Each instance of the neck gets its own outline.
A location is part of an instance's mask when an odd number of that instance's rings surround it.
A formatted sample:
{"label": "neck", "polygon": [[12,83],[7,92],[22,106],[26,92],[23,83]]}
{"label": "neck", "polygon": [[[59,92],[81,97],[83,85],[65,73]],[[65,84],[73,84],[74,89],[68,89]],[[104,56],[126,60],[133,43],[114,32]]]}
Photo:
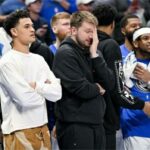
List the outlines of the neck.
{"label": "neck", "polygon": [[146,59],[150,59],[150,53],[149,55],[146,51],[145,53],[143,52],[141,53],[140,51],[136,50],[136,54],[135,52],[136,58],[143,59],[143,60]]}
{"label": "neck", "polygon": [[71,36],[71,38],[77,45],[78,43],[75,36]]}
{"label": "neck", "polygon": [[128,50],[131,51],[133,50],[133,46],[126,37],[125,39],[125,45]]}
{"label": "neck", "polygon": [[59,48],[61,42],[56,36],[56,40],[55,44],[54,44],[57,49]]}
{"label": "neck", "polygon": [[19,43],[16,44],[14,41],[13,45],[13,49],[15,49],[17,51],[28,54],[29,52],[29,45],[23,45]]}
{"label": "neck", "polygon": [[110,27],[108,26],[99,26],[97,29],[100,31],[105,32],[107,34],[111,36],[112,32],[110,31]]}
{"label": "neck", "polygon": [[30,18],[35,21],[39,18],[39,14],[38,13],[30,12],[29,11],[30,15]]}

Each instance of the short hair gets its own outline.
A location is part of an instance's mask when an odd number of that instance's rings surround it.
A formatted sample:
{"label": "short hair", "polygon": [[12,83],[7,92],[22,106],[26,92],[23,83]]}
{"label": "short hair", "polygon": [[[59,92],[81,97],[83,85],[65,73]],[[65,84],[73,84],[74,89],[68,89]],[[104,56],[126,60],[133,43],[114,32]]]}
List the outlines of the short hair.
{"label": "short hair", "polygon": [[53,27],[59,19],[70,19],[70,15],[71,16],[69,13],[65,12],[58,12],[60,13],[56,13],[52,18],[50,22],[51,27]]}
{"label": "short hair", "polygon": [[11,28],[14,28],[18,23],[21,18],[30,18],[29,14],[27,10],[16,10],[16,11],[12,13],[8,16],[4,22],[3,26],[6,32],[11,36],[12,36],[11,34],[11,30],[10,32]]}
{"label": "short hair", "polygon": [[77,28],[79,28],[82,24],[83,22],[87,22],[92,24],[96,26],[98,25],[98,22],[95,16],[91,13],[87,11],[80,11],[76,12],[72,14],[70,24],[72,28],[73,26]]}
{"label": "short hair", "polygon": [[107,4],[100,4],[96,6],[95,7],[92,12],[94,14],[98,21],[98,26],[106,26],[110,25],[113,21],[115,21],[117,14],[117,10],[113,7]]}
{"label": "short hair", "polygon": [[138,19],[140,18],[136,15],[132,14],[127,14],[129,15],[125,15],[121,20],[120,24],[121,28],[124,28],[128,23],[128,19],[137,18]]}

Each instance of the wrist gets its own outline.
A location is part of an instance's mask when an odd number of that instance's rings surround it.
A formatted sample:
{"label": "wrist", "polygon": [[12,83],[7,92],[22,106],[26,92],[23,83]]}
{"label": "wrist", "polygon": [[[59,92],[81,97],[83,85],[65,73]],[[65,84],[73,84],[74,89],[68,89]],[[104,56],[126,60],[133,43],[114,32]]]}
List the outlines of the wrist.
{"label": "wrist", "polygon": [[97,53],[91,53],[91,58],[95,58],[99,56],[99,54]]}

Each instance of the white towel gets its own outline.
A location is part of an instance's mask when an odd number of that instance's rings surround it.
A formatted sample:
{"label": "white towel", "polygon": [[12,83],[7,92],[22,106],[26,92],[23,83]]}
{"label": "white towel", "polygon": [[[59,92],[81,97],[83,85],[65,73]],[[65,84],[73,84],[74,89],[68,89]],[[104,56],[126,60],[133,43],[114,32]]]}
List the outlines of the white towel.
{"label": "white towel", "polygon": [[[145,68],[146,70],[147,68],[150,73],[150,64],[149,62],[148,67],[146,64],[139,62],[137,62],[137,60],[135,56],[134,52],[130,52],[127,56],[124,62],[123,69],[124,74],[125,78],[125,84],[130,88],[132,88],[134,85],[131,79],[136,79],[136,78],[133,74],[133,72],[137,64],[138,64]],[[149,83],[147,83],[148,85],[148,87],[150,87]]]}

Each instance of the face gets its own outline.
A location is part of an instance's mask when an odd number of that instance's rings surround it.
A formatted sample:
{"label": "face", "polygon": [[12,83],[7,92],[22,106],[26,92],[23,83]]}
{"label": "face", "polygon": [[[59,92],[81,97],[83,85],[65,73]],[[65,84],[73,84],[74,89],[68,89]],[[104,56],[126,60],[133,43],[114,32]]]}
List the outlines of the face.
{"label": "face", "polygon": [[35,1],[34,3],[32,3],[28,6],[28,10],[31,12],[36,13],[40,13],[42,7],[42,3],[41,0],[39,0]]}
{"label": "face", "polygon": [[35,41],[35,31],[33,27],[33,24],[30,18],[23,18],[21,19],[20,19],[17,25],[15,26],[17,27],[12,28],[11,31],[12,35],[14,39],[15,40],[24,45],[27,45]]}
{"label": "face", "polygon": [[78,28],[72,29],[76,31],[73,31],[72,33],[74,36],[76,41],[81,47],[85,48],[89,48],[91,46],[93,38],[93,34],[95,29],[95,25],[92,24],[87,22],[83,22],[81,26]]}
{"label": "face", "polygon": [[79,4],[78,6],[78,10],[81,11],[87,11],[91,12],[92,10],[92,3],[88,3],[90,4]]}
{"label": "face", "polygon": [[132,43],[133,33],[136,29],[137,29],[141,27],[141,23],[139,18],[132,18],[128,19],[128,22],[126,26],[124,26],[126,27],[122,29],[123,34],[126,36],[130,43],[131,41]]}
{"label": "face", "polygon": [[64,19],[66,18],[62,19],[59,19],[56,24],[53,28],[53,30],[59,40],[62,41],[66,38],[65,37],[69,36],[71,32],[70,31],[70,19]]}
{"label": "face", "polygon": [[147,54],[150,55],[150,34],[145,34],[141,36],[140,36],[139,40],[137,42],[136,47],[139,52],[139,53],[143,54]]}

